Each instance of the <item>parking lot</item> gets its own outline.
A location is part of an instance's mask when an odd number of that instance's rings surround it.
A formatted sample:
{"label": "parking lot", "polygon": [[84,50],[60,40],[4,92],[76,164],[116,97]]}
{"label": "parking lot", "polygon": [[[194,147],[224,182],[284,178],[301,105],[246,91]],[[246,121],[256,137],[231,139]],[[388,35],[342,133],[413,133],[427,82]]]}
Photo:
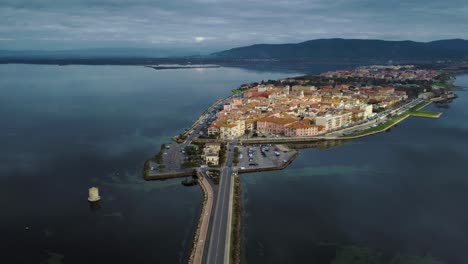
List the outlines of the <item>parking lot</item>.
{"label": "parking lot", "polygon": [[244,169],[249,169],[258,168],[258,169],[281,166],[285,163],[295,154],[295,150],[289,150],[288,148],[281,146],[271,145],[260,145],[242,146],[238,146],[239,150],[239,163],[237,167],[241,170]]}

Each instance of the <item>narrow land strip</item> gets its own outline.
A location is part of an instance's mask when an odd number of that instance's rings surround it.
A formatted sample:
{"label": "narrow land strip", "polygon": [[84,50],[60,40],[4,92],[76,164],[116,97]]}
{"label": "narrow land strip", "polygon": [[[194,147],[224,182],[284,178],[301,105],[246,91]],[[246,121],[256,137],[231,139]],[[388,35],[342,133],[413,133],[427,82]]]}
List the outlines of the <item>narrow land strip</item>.
{"label": "narrow land strip", "polygon": [[230,246],[230,264],[239,264],[241,255],[240,251],[241,247],[241,215],[242,211],[241,204],[241,194],[240,177],[241,176],[237,175],[233,177],[233,191],[232,197],[233,195],[232,208],[232,219],[231,223],[232,227],[230,233],[230,241],[228,242]]}
{"label": "narrow land strip", "polygon": [[234,196],[233,198],[234,191],[233,193],[234,185],[234,176],[230,177],[231,183],[231,189],[229,195],[229,204],[228,208],[227,225],[227,233],[226,237],[225,246],[224,263],[231,263],[231,236],[231,232],[233,221],[232,215],[233,213],[233,202]]}
{"label": "narrow land strip", "polygon": [[199,223],[195,234],[193,247],[192,252],[189,259],[189,263],[194,264],[201,264],[203,259],[203,254],[207,239],[208,230],[210,222],[211,213],[213,205],[213,190],[210,184],[206,178],[203,173],[199,172],[198,175],[199,182],[204,194],[204,201]]}

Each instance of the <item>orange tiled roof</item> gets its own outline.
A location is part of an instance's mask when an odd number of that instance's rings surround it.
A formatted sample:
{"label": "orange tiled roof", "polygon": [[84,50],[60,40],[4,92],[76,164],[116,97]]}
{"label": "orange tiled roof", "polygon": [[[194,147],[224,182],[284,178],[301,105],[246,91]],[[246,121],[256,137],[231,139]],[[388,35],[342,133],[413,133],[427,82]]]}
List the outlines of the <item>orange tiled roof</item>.
{"label": "orange tiled roof", "polygon": [[266,122],[278,124],[287,124],[292,123],[298,120],[294,119],[295,118],[287,118],[289,117],[284,118],[278,117],[273,117],[272,116],[268,117],[262,118],[257,121],[262,122]]}
{"label": "orange tiled roof", "polygon": [[305,128],[309,128],[316,127],[316,125],[311,123],[310,121],[306,120],[302,120],[286,126],[289,128],[300,129]]}

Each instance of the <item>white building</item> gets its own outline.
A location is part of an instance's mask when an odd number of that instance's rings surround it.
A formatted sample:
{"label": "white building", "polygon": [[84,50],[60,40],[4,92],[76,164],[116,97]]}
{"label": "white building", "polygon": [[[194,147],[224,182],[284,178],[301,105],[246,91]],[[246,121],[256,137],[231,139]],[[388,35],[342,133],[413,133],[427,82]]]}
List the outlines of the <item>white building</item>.
{"label": "white building", "polygon": [[316,125],[321,126],[323,126],[328,132],[328,130],[332,130],[340,128],[351,123],[352,119],[352,113],[340,113],[342,114],[337,114],[335,115],[331,114],[327,114],[323,116],[317,116],[315,120]]}

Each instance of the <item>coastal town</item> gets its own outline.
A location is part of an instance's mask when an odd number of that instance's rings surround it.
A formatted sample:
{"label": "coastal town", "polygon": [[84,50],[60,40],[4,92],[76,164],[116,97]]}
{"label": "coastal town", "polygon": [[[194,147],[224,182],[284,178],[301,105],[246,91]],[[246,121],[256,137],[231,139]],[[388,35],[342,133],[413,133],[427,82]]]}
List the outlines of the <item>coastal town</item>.
{"label": "coastal town", "polygon": [[[322,85],[318,85],[311,80],[297,79],[282,79],[270,84],[244,85],[241,92],[223,105],[221,110],[217,112],[214,121],[209,124],[206,132],[209,137],[224,140],[231,140],[236,138],[257,136],[270,137],[303,137],[323,135],[373,118],[377,114],[417,99],[409,97],[406,91],[409,88],[402,88],[402,82],[431,82],[441,74],[434,70],[415,69],[414,66],[371,66],[325,73],[318,75],[326,80],[321,80]],[[357,83],[352,78],[362,78],[376,80],[385,80],[393,83],[385,85],[372,85]],[[433,96],[427,90],[418,97],[428,99]],[[335,84],[333,80],[342,79],[351,79],[348,83]]]}
{"label": "coastal town", "polygon": [[175,142],[163,145],[156,157],[145,162],[144,179],[149,180],[162,180],[170,178],[186,177],[182,184],[190,186],[198,183],[204,192],[204,200],[188,263],[239,263],[240,253],[240,192],[239,175],[254,172],[285,169],[300,152],[292,144],[298,143],[339,142],[383,132],[410,116],[429,118],[439,118],[441,113],[420,110],[429,104],[449,101],[457,97],[451,90],[454,77],[446,72],[409,65],[397,66],[384,66],[376,65],[310,75],[244,84],[233,90],[233,94],[223,99],[218,100],[201,115],[190,128],[173,138]]}

